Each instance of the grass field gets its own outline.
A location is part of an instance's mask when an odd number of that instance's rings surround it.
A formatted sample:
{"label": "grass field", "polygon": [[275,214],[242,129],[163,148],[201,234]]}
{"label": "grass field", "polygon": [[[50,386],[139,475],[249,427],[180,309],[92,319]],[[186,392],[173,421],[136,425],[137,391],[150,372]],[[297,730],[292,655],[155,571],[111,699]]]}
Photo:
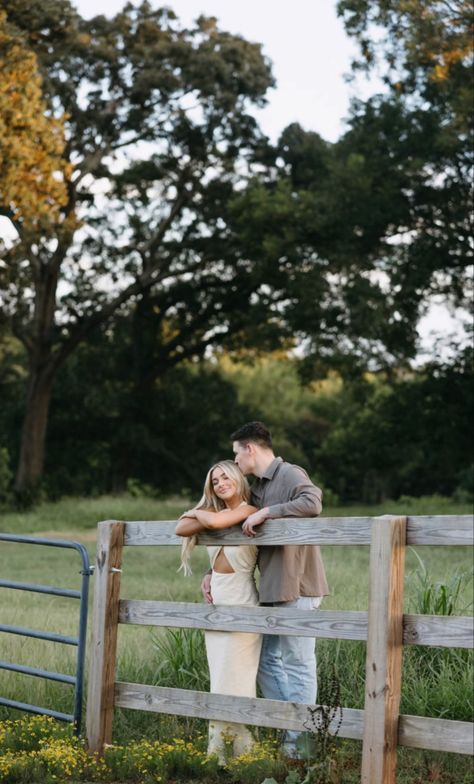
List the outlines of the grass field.
{"label": "grass field", "polygon": [[[95,499],[66,499],[55,504],[45,504],[32,512],[4,514],[1,531],[73,539],[86,544],[92,560],[94,554],[96,523],[100,519],[144,520],[175,519],[190,501],[178,497],[160,501],[147,498],[103,497]],[[467,720],[471,719],[470,690],[473,657],[463,651],[424,649],[428,656],[420,660],[420,649],[410,648],[404,655],[404,685],[401,712]],[[149,598],[180,601],[200,601],[199,579],[208,566],[205,548],[198,548],[193,555],[193,575],[187,579],[177,573],[179,548],[169,547],[126,548],[124,556],[121,596],[125,598]],[[80,560],[75,552],[35,546],[0,543],[2,579],[53,584],[68,587],[79,587]],[[324,609],[367,609],[368,577],[368,547],[334,546],[322,548],[331,592],[324,602]],[[69,634],[77,634],[77,604],[72,600],[2,589],[0,623],[44,629]],[[408,549],[406,569],[406,611],[416,611],[420,595],[419,560],[420,556],[432,581],[447,584],[455,573],[468,575],[473,563],[470,547],[419,547],[416,552]],[[118,679],[151,683],[160,681],[163,653],[155,644],[156,636],[167,633],[140,627],[119,627]],[[363,707],[363,692],[365,647],[363,643],[321,640],[317,642],[319,677],[324,678],[335,661],[343,688],[342,701],[346,707]],[[74,673],[74,648],[3,633],[0,637],[0,659]],[[0,670],[0,695],[69,712],[72,708],[70,687]],[[471,513],[468,505],[455,505],[444,499],[432,498],[374,507],[344,507],[324,510],[326,516],[359,516],[391,513],[410,514]],[[156,734],[164,719],[134,712],[119,711],[114,733],[118,740]],[[456,614],[469,614],[473,583],[465,576],[457,604]],[[203,729],[203,723],[169,719],[166,731],[180,733],[197,727]],[[415,751],[403,750],[404,759],[421,758]],[[0,708],[0,717],[18,713]],[[429,672],[429,677],[418,679],[420,671]]]}

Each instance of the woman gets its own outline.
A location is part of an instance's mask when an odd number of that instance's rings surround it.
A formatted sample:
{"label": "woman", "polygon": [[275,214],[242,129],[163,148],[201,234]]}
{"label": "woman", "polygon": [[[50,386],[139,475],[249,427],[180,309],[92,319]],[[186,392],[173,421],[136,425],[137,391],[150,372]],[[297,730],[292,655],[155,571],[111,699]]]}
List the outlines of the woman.
{"label": "woman", "polygon": [[[249,504],[250,490],[247,481],[233,461],[222,461],[213,466],[207,474],[203,496],[197,507],[183,514],[178,522],[176,533],[187,538],[182,548],[182,564],[185,574],[190,573],[189,554],[196,542],[196,535],[207,529],[224,529],[241,522],[257,509]],[[210,691],[216,693],[252,697],[256,697],[256,679],[262,638],[260,634],[233,632],[205,631],[205,642],[210,674]],[[258,606],[258,598],[254,577],[257,554],[257,546],[250,544],[238,546],[218,546],[208,547],[212,571],[211,580],[211,590],[214,604],[220,605]],[[253,737],[244,725],[211,720],[209,727],[208,754],[217,754],[220,764],[225,764],[225,747],[224,736],[233,738],[233,753],[238,756],[249,750],[253,744]]]}

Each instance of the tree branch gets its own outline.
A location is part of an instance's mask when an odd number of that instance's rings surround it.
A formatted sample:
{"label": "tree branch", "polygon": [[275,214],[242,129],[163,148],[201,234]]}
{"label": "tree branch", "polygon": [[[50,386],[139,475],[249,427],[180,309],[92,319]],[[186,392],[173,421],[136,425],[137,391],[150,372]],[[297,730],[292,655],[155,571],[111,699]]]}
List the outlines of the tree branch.
{"label": "tree branch", "polygon": [[29,334],[25,331],[19,327],[16,321],[13,318],[11,321],[12,332],[15,337],[21,342],[27,351],[30,357],[33,353],[34,347],[34,343]]}
{"label": "tree branch", "polygon": [[[146,290],[169,275],[168,268],[158,274],[160,259],[156,259],[136,280],[122,291],[119,295],[79,323],[66,340],[55,350],[51,360],[53,370],[55,370],[63,363],[76,347],[80,343],[97,327],[106,322],[123,303]],[[151,248],[156,251],[159,244],[190,194],[183,191],[177,198],[167,218],[162,222],[151,243],[147,243],[147,251]]]}
{"label": "tree branch", "polygon": [[187,173],[187,169],[182,172],[177,188],[177,197],[173,206],[168,216],[160,225],[154,236],[150,238],[140,250],[141,255],[153,255],[161,243],[167,231],[177,215],[185,204],[192,196],[194,189],[186,191],[185,187],[188,181],[186,177]]}

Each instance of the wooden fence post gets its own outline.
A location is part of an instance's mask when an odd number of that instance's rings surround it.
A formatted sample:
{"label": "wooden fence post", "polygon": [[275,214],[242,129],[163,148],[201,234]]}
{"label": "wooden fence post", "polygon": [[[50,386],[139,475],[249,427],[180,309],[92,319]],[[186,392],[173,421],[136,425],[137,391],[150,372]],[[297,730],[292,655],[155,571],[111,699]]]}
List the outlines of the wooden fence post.
{"label": "wooden fence post", "polygon": [[88,750],[102,754],[105,744],[111,743],[114,705],[114,693],[121,567],[125,524],[122,522],[107,521],[99,523],[98,530],[91,643],[86,724]]}
{"label": "wooden fence post", "polygon": [[403,635],[403,597],[406,531],[406,517],[391,518],[387,516],[373,520],[370,554],[370,572],[364,722],[361,781],[365,784],[396,784],[397,753]]}

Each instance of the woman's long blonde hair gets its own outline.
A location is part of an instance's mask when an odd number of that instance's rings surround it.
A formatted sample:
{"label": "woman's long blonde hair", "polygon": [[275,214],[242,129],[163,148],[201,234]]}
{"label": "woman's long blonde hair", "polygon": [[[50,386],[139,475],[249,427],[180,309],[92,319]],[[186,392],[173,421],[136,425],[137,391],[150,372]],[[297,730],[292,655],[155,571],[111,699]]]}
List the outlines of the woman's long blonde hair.
{"label": "woman's long blonde hair", "polygon": [[[203,494],[195,508],[198,509],[215,511],[216,512],[224,510],[226,506],[223,500],[216,495],[212,482],[212,476],[214,469],[219,468],[225,472],[230,479],[236,483],[236,492],[240,497],[242,501],[249,503],[250,499],[250,488],[247,480],[238,467],[232,460],[225,460],[217,463],[212,466],[207,473],[204,485]],[[181,547],[181,565],[178,571],[183,570],[185,576],[192,574],[190,563],[190,559],[191,553],[197,542],[197,535],[185,538]]]}

